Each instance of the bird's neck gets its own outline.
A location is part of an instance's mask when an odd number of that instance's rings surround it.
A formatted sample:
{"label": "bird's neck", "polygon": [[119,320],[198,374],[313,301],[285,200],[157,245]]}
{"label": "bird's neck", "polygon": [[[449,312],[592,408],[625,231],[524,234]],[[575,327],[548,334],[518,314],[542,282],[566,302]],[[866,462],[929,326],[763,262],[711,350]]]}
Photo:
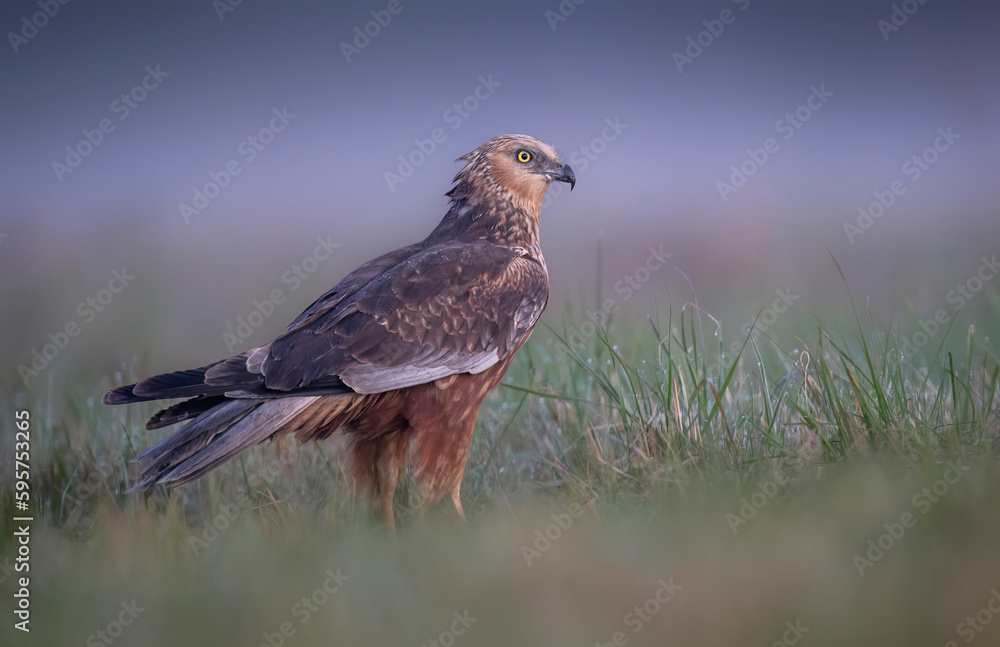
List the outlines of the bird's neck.
{"label": "bird's neck", "polygon": [[529,248],[537,248],[539,243],[539,226],[540,205],[525,204],[513,198],[509,193],[499,190],[490,190],[462,195],[452,195],[448,212],[427,240],[459,239],[464,241],[485,240],[499,244]]}

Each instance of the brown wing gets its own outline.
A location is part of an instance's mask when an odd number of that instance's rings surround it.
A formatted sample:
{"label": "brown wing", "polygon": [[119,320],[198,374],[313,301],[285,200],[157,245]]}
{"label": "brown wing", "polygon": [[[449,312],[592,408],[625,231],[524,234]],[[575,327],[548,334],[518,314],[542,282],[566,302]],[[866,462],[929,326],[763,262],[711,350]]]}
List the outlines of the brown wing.
{"label": "brown wing", "polygon": [[304,322],[312,320],[333,309],[346,297],[352,294],[376,277],[398,265],[422,249],[422,243],[416,243],[384,254],[365,263],[346,276],[333,288],[321,296],[302,312],[286,329],[290,332],[295,330]]}
{"label": "brown wing", "polygon": [[[197,398],[174,406],[158,415],[148,424],[153,428],[197,416],[210,409],[228,394],[259,398],[288,397],[289,392],[266,389],[259,366],[267,350],[266,345],[196,369],[167,373],[150,377],[135,384],[121,386],[105,394],[102,401],[107,404],[121,404],[154,400],[192,397]],[[399,264],[423,247],[422,242],[389,252],[369,261],[352,272],[305,310],[289,327],[289,331],[335,307],[345,297],[352,294],[376,277]],[[308,394],[299,392],[293,395],[320,395],[351,392],[349,388],[334,376],[311,382]]]}
{"label": "brown wing", "polygon": [[[267,389],[288,391],[309,386],[313,382],[335,375],[358,393],[375,393],[412,386],[462,372],[479,373],[506,357],[537,321],[549,298],[547,271],[522,249],[478,241],[470,243],[453,242],[428,246],[373,279],[350,295],[332,295],[332,306],[318,302],[289,331],[270,344],[258,366]],[[255,364],[252,355],[247,365]]]}
{"label": "brown wing", "polygon": [[195,370],[160,375],[110,391],[103,400],[111,404],[170,398],[203,396],[198,400],[164,412],[164,419],[150,421],[157,427],[193,417],[208,409],[218,397],[267,399],[301,395],[323,395],[349,392],[376,393],[428,382],[457,373],[478,373],[506,358],[536,323],[548,300],[548,278],[545,269],[522,249],[478,241],[469,243],[453,242],[402,248],[364,264],[304,311],[289,327],[288,331],[270,344]]}

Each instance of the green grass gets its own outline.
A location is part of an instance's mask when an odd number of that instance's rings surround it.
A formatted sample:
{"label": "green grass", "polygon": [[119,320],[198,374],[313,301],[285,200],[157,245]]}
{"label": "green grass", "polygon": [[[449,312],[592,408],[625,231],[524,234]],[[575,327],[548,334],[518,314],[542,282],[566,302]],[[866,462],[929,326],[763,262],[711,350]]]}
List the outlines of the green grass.
{"label": "green grass", "polygon": [[[409,509],[406,488],[397,494],[398,537],[388,536],[345,486],[335,443],[297,447],[291,439],[253,449],[188,489],[124,495],[135,467],[128,460],[163,434],[142,429],[156,405],[112,409],[99,404],[99,393],[112,385],[81,372],[52,379],[46,393],[17,394],[0,414],[12,421],[14,408],[32,412],[33,634],[4,644],[83,644],[134,599],[144,609],[115,644],[262,644],[287,621],[295,631],[284,644],[421,645],[442,634],[465,609],[476,619],[454,644],[487,645],[608,644],[619,630],[631,645],[771,645],[796,621],[809,628],[802,645],[904,645],[966,643],[958,624],[984,607],[1000,581],[1000,506],[997,452],[1000,436],[1000,368],[996,351],[971,328],[943,333],[918,356],[902,356],[895,327],[880,328],[863,311],[833,325],[795,321],[792,350],[753,330],[739,338],[739,354],[711,315],[689,305],[642,319],[618,318],[580,337],[584,316],[567,309],[558,325],[539,329],[481,412],[462,490],[470,527],[463,530],[444,507],[419,514]],[[339,568],[351,578],[304,622],[292,605],[322,586],[327,569]],[[4,461],[0,545],[4,556],[14,556],[12,470]],[[682,588],[647,621],[629,611],[648,602],[670,577]],[[976,644],[998,644],[1000,630],[988,625]],[[892,545],[875,561],[869,540]],[[147,367],[133,366],[123,380],[147,374]],[[1,636],[13,634],[8,613]]]}

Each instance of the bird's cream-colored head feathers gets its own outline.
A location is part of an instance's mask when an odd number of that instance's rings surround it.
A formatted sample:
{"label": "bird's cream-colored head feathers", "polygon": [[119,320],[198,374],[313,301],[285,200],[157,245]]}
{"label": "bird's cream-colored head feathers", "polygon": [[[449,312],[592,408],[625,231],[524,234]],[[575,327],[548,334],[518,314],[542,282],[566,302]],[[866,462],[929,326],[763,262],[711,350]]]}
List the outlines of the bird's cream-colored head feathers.
{"label": "bird's cream-colored head feathers", "polygon": [[552,180],[567,182],[575,187],[575,173],[551,146],[533,137],[525,135],[507,134],[492,138],[460,159],[469,162],[455,178],[457,182],[465,181],[480,182],[487,186],[507,192],[513,200],[534,211],[540,208],[541,202]]}

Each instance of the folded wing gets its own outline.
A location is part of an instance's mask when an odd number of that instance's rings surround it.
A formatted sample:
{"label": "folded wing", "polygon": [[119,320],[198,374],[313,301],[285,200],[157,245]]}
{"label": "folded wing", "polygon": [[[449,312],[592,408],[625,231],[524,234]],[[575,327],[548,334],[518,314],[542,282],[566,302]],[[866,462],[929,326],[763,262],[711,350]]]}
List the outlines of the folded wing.
{"label": "folded wing", "polygon": [[339,298],[334,308],[315,307],[315,314],[300,321],[270,345],[260,367],[267,389],[290,391],[304,388],[325,377],[335,376],[358,393],[376,393],[425,383],[457,373],[483,371],[509,355],[537,321],[549,298],[546,270],[524,250],[485,242],[433,244],[373,279],[350,296]]}

